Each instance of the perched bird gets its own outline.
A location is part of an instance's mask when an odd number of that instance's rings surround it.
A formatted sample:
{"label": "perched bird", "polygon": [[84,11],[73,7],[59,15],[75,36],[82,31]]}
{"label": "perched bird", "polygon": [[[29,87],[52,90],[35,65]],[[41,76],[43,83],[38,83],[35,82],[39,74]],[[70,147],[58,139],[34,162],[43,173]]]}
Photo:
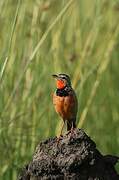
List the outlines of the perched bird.
{"label": "perched bird", "polygon": [[60,135],[62,135],[62,131],[64,127],[65,121],[67,124],[67,129],[68,131],[72,130],[71,131],[75,128],[76,128],[76,118],[78,106],[78,103],[77,98],[75,92],[72,87],[71,84],[70,77],[68,75],[64,74],[59,74],[57,75],[52,75],[56,80],[56,90],[53,95],[53,102],[56,112],[62,117],[63,121],[63,126],[62,126]]}

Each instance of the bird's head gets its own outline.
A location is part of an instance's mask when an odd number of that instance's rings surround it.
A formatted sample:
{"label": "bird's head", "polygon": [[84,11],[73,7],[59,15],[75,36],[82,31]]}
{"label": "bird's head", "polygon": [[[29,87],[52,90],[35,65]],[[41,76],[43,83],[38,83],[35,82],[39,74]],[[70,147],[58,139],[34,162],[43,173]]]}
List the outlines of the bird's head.
{"label": "bird's head", "polygon": [[57,89],[62,89],[66,87],[67,86],[71,87],[71,83],[70,78],[67,74],[61,74],[55,75],[57,74],[53,75],[55,74],[51,75],[56,79],[56,83]]}

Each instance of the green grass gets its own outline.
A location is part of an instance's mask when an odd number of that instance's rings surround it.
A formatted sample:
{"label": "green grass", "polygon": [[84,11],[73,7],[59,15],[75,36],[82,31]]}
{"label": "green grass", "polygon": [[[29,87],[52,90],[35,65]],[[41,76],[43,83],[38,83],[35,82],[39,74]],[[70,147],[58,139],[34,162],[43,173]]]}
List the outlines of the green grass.
{"label": "green grass", "polygon": [[119,67],[119,0],[60,0],[28,0],[1,0],[0,3],[0,155],[0,175],[2,180],[12,179],[16,179],[20,167],[27,163],[31,158],[35,148],[38,142],[43,139],[54,136],[58,133],[61,121],[55,112],[52,103],[51,95],[55,89],[55,83],[50,74],[62,72],[69,74],[71,77],[73,85],[76,91],[79,103],[79,108],[77,120],[78,127],[84,128],[87,133],[94,139],[102,153],[107,153],[119,155]]}

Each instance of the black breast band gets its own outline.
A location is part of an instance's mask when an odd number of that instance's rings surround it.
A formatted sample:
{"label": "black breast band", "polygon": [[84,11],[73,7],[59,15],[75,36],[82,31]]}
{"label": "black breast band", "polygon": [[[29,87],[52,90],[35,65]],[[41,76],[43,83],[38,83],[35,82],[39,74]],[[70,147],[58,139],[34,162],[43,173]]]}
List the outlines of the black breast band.
{"label": "black breast band", "polygon": [[65,89],[57,89],[56,91],[56,95],[61,97],[65,96],[64,97],[69,95],[67,90]]}

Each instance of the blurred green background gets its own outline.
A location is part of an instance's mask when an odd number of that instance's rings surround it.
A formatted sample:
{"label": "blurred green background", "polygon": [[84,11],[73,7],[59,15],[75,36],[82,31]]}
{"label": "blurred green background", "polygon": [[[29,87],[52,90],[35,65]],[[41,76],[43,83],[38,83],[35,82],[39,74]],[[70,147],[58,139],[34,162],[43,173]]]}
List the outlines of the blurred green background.
{"label": "blurred green background", "polygon": [[52,103],[52,94],[55,89],[55,83],[51,76],[54,73],[66,73],[71,76],[72,84],[76,91],[79,103],[79,108],[77,120],[78,127],[82,127],[97,144],[97,146],[103,154],[110,154],[119,155],[119,0],[29,0],[0,0],[0,176],[2,180],[16,179],[20,168],[30,161],[36,145],[42,140],[57,135],[61,124],[60,118],[55,112]]}

